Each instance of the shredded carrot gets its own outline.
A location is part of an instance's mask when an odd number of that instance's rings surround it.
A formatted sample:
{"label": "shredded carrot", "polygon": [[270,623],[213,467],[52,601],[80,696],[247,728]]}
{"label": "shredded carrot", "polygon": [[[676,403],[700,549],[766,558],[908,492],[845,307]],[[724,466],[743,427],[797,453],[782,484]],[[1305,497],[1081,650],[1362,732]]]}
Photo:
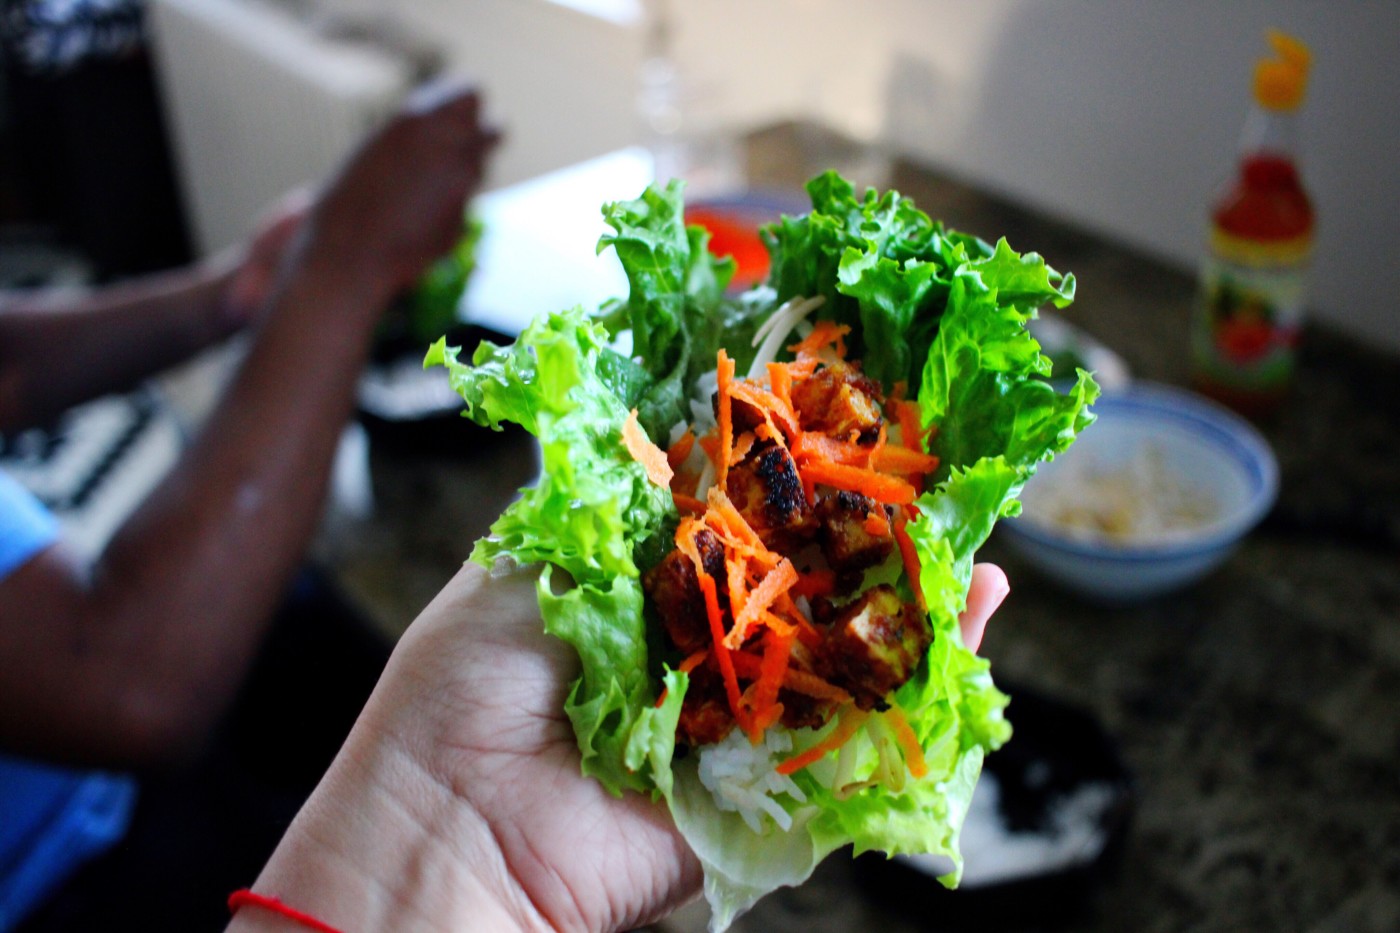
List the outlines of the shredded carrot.
{"label": "shredded carrot", "polygon": [[836,439],[817,431],[803,432],[794,441],[791,448],[794,456],[802,460],[822,459],[845,465],[868,466],[870,458],[871,450],[858,445]]}
{"label": "shredded carrot", "polygon": [[[792,435],[799,431],[797,416],[790,403],[784,403],[777,395],[757,384],[747,381],[737,381],[730,386],[730,393],[732,397],[748,403],[757,409],[774,432],[774,439],[781,442],[783,434]],[[776,425],[775,418],[783,423]]]}
{"label": "shredded carrot", "polygon": [[699,444],[710,461],[717,466],[720,458],[720,439],[717,431],[711,431],[698,439]]}
{"label": "shredded carrot", "polygon": [[791,367],[787,364],[771,362],[767,364],[770,388],[773,394],[787,409],[792,410],[791,389],[793,374]]}
{"label": "shredded carrot", "polygon": [[[749,587],[746,577],[746,562],[731,553],[726,553],[727,586],[730,598],[730,607],[732,615],[744,612],[747,603]],[[732,628],[730,634],[726,636],[726,646],[731,647],[736,647],[727,641],[732,634]]]}
{"label": "shredded carrot", "polygon": [[828,753],[842,747],[865,722],[869,713],[848,706],[838,713],[840,718],[835,729],[820,742],[803,752],[780,763],[776,769],[780,774],[789,775],[818,761]]}
{"label": "shredded carrot", "polygon": [[863,530],[872,537],[883,538],[890,536],[891,528],[888,518],[880,508],[869,514],[862,524]]}
{"label": "shredded carrot", "polygon": [[792,595],[810,598],[816,596],[823,596],[833,594],[836,588],[836,576],[833,570],[827,569],[819,569],[800,574],[797,581],[789,590]]}
{"label": "shredded carrot", "polygon": [[883,715],[884,721],[891,729],[902,750],[906,765],[911,775],[916,779],[924,777],[929,771],[921,746],[915,733],[898,706],[891,706]]}
{"label": "shredded carrot", "polygon": [[817,356],[823,348],[832,347],[837,357],[844,360],[846,353],[844,338],[850,331],[849,325],[839,325],[829,319],[816,322],[811,333],[804,339],[788,348],[800,360]]}
{"label": "shredded carrot", "polygon": [[901,445],[910,450],[920,452],[924,451],[923,440],[923,431],[919,407],[916,402],[901,399],[891,402],[896,422],[901,430]]}
{"label": "shredded carrot", "polygon": [[732,649],[740,647],[747,636],[749,627],[761,618],[780,592],[785,591],[799,578],[797,572],[789,560],[784,557],[777,566],[765,576],[761,583],[749,593],[744,606],[735,611],[735,623],[725,640],[725,647]]}
{"label": "shredded carrot", "polygon": [[687,427],[684,433],[666,451],[667,460],[673,469],[678,469],[690,456],[696,441],[696,437],[692,430]]}
{"label": "shredded carrot", "polygon": [[731,463],[740,463],[747,455],[752,448],[755,442],[755,437],[753,433],[747,431],[740,434],[735,440],[730,459]]}
{"label": "shredded carrot", "polygon": [[722,488],[718,485],[711,487],[708,496],[709,511],[706,519],[713,517],[725,530],[730,537],[757,548],[767,550],[757,534],[739,512]]}
{"label": "shredded carrot", "polygon": [[717,484],[722,489],[726,485],[733,441],[732,409],[731,388],[734,376],[735,364],[722,347],[718,352],[717,373],[719,448],[719,456],[716,464],[717,470]]}
{"label": "shredded carrot", "polygon": [[714,579],[707,574],[701,573],[698,578],[704,601],[710,626],[715,655],[724,681],[731,711],[742,727],[746,717],[740,705],[740,694],[736,673],[729,650],[723,646],[723,624]]}
{"label": "shredded carrot", "polygon": [[899,505],[912,503],[916,494],[914,487],[906,480],[871,470],[827,461],[816,460],[799,465],[799,472],[804,480],[862,494],[882,503]]}
{"label": "shredded carrot", "polygon": [[920,581],[920,567],[916,549],[907,531],[908,518],[902,514],[893,529],[905,571],[915,596],[916,605],[921,613],[927,613],[927,608]]}
{"label": "shredded carrot", "polygon": [[706,508],[706,504],[702,501],[692,496],[677,492],[673,490],[672,495],[673,500],[678,509],[684,511],[702,515]]}
{"label": "shredded carrot", "polygon": [[629,413],[622,426],[622,438],[627,449],[635,461],[641,464],[652,482],[665,489],[669,489],[674,473],[665,453],[651,441],[639,424],[635,407]]}
{"label": "shredded carrot", "polygon": [[[795,668],[790,663],[783,675],[782,687],[804,696],[823,701],[842,703],[849,701],[850,696],[848,692],[826,681],[815,674]],[[730,656],[738,676],[753,680],[761,676],[761,658],[746,652],[733,652]]]}
{"label": "shredded carrot", "polygon": [[940,461],[938,457],[912,449],[893,445],[887,445],[874,454],[873,462],[876,469],[898,474],[924,474],[933,472],[938,468]]}
{"label": "shredded carrot", "polygon": [[710,649],[704,648],[693,653],[682,661],[677,670],[683,673],[689,673],[697,667],[707,659],[710,653]]}
{"label": "shredded carrot", "polygon": [[798,634],[799,630],[798,625],[774,611],[767,610],[763,613],[762,620],[768,630],[782,637],[792,637]]}
{"label": "shredded carrot", "polygon": [[756,716],[770,724],[776,721],[782,710],[777,701],[779,690],[788,665],[792,641],[791,635],[785,637],[770,631],[765,638],[765,649],[754,696],[754,709]]}
{"label": "shredded carrot", "polygon": [[[710,649],[706,648],[695,652],[683,660],[677,669],[679,672],[688,674],[707,659]],[[668,695],[668,689],[663,688],[655,704],[657,708],[663,706]]]}

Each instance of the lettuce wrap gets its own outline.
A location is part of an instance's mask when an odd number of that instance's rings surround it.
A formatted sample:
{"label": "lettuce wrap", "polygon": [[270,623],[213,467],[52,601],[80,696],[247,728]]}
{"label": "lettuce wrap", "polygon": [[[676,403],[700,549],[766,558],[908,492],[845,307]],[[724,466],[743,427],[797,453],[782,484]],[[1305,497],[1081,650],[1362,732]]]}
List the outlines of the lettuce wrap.
{"label": "lettuce wrap", "polygon": [[[944,855],[955,867],[942,881],[955,886],[963,868],[957,840],[985,754],[1007,741],[1006,698],[993,683],[987,662],[967,649],[958,630],[975,554],[999,518],[1019,513],[1018,494],[1039,463],[1064,450],[1091,421],[1097,386],[1084,370],[1066,392],[1050,386],[1050,363],[1025,327],[1041,305],[1065,306],[1074,298],[1074,278],[1054,271],[1037,255],[947,229],[896,192],[857,194],[841,176],[829,172],[810,181],[811,213],[782,218],[761,231],[772,260],[767,282],[739,295],[726,293],[734,264],[709,254],[705,230],[685,225],[680,182],[650,188],[637,199],[604,206],[609,232],[597,248],[614,250],[628,276],[629,294],[591,312],[572,308],[535,320],[510,347],[482,343],[468,364],[440,339],[424,363],[444,366],[472,421],[498,429],[509,420],[539,439],[542,474],[476,544],[470,558],[492,569],[502,563],[539,568],[538,597],[545,629],[577,649],[583,671],[566,699],[585,771],[615,794],[637,792],[662,798],[703,865],[713,929],[721,930],[765,893],[802,882],[835,848]],[[741,373],[790,352],[763,328],[775,315],[806,299],[813,321],[839,324],[847,352],[884,390],[912,401],[936,464],[908,512],[907,536],[917,561],[890,560],[865,575],[917,594],[932,639],[912,675],[879,706],[892,706],[909,728],[898,738],[873,725],[852,729],[837,716],[821,726],[742,733],[678,756],[677,731],[691,677],[658,640],[642,577],[670,550],[681,517],[671,490],[660,484],[622,438],[631,421],[660,450],[711,401],[717,356],[727,356]],[[807,750],[814,761],[779,777],[776,767]],[[842,728],[840,752],[820,755]]]}

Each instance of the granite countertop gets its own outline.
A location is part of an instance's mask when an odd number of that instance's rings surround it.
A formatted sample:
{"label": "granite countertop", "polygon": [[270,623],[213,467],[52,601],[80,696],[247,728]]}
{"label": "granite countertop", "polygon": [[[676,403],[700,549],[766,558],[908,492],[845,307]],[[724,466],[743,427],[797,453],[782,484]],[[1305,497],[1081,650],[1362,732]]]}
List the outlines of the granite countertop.
{"label": "granite countertop", "polygon": [[[1117,609],[1084,602],[1042,582],[993,537],[982,555],[1005,566],[1014,588],[982,647],[996,676],[1080,707],[1103,724],[1136,779],[1136,812],[1115,870],[1061,929],[1094,930],[1400,930],[1400,465],[1400,360],[1316,325],[1307,331],[1295,391],[1279,415],[1261,427],[1279,455],[1282,483],[1277,508],[1218,572],[1185,591],[1135,607]],[[374,445],[371,455],[377,513],[329,549],[344,585],[388,630],[401,630],[462,562],[475,539],[533,470],[532,444],[520,433],[493,435],[463,427],[430,454]],[[1118,351],[1137,377],[1184,384],[1187,364],[1187,321],[1195,287],[1190,274],[895,159],[884,164],[885,181],[952,226],[1038,253],[1078,278],[1078,298],[1064,316]],[[852,861],[838,853],[802,888],[774,893],[735,926],[738,931],[955,929],[929,914],[918,923],[864,883]],[[793,188],[830,162],[867,156],[802,127],[784,126],[749,139],[749,176],[756,186]],[[703,929],[705,914],[697,906],[657,927],[675,933]],[[1040,922],[1010,929],[1050,929]]]}

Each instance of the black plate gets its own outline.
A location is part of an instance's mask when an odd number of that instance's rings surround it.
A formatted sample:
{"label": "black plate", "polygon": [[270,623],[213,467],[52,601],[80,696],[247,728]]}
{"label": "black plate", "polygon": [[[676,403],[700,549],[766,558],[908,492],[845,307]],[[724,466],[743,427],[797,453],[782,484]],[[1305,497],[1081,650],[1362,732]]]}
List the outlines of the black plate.
{"label": "black plate", "polygon": [[[1135,796],[1133,779],[1113,740],[1087,711],[1014,684],[1002,686],[1013,699],[1006,713],[1014,728],[1012,740],[986,759],[978,793],[992,793],[996,807],[974,807],[964,831],[964,855],[968,857],[965,881],[957,890],[947,890],[917,860],[865,854],[856,861],[863,887],[884,905],[906,912],[927,929],[1043,927],[1067,923],[1081,912],[1114,869],[1129,831]],[[982,820],[983,839],[992,843],[978,849],[985,861],[975,869],[969,844],[976,836],[971,823],[974,818]],[[989,867],[986,857],[995,852],[999,840],[1003,848],[999,867]],[[1069,855],[1065,843],[1071,839],[1083,842]]]}

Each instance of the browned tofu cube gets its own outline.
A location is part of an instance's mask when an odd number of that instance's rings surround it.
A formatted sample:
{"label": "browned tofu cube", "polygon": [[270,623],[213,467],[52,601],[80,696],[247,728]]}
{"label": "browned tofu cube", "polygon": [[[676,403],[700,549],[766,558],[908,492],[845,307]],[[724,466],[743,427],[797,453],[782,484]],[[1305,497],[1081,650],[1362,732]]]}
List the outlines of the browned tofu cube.
{"label": "browned tofu cube", "polygon": [[[671,640],[680,651],[688,654],[706,647],[712,643],[708,614],[693,563],[684,553],[674,550],[643,576],[643,586],[650,603]],[[717,537],[708,531],[697,532],[696,540],[705,572],[715,578],[722,609],[727,603],[727,587],[723,548]]]}
{"label": "browned tofu cube", "polygon": [[691,672],[689,686],[682,704],[677,727],[677,740],[683,744],[697,746],[717,743],[726,737],[736,724],[729,708],[722,677],[717,673],[702,665]]}
{"label": "browned tofu cube", "polygon": [[[894,550],[894,539],[890,524],[890,517],[883,506],[867,496],[852,492],[841,490],[820,497],[816,509],[822,550],[831,568],[840,576],[860,571],[883,562]],[[873,518],[883,534],[872,534],[867,524]]]}
{"label": "browned tofu cube", "polygon": [[809,378],[796,383],[791,390],[791,399],[803,429],[811,431],[820,431],[840,440],[867,443],[875,442],[883,421],[880,406],[881,394],[879,384],[864,375],[858,367],[851,364],[839,363],[820,368]]}
{"label": "browned tofu cube", "polygon": [[787,450],[775,444],[758,444],[742,462],[730,468],[726,484],[726,494],[768,548],[786,553],[812,537],[816,530],[814,512],[807,500],[795,462]]}
{"label": "browned tofu cube", "polygon": [[863,709],[883,708],[889,695],[912,676],[933,637],[917,608],[901,601],[892,585],[879,585],[868,590],[840,611],[827,638],[818,652],[818,670],[832,683],[850,692],[857,706]]}

